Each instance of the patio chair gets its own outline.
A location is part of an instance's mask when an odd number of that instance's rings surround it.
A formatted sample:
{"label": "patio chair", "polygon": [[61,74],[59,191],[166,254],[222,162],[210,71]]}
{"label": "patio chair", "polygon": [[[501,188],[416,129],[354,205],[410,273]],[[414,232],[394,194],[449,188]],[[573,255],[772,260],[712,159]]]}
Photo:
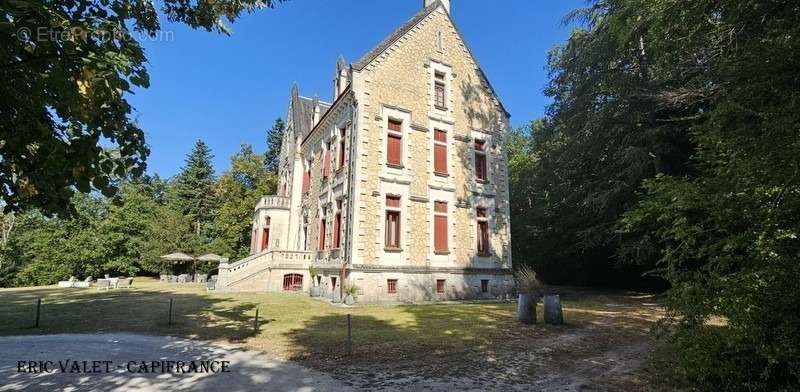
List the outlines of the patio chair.
{"label": "patio chair", "polygon": [[133,278],[128,277],[130,278],[121,278],[118,282],[117,288],[123,289],[128,289],[132,287]]}
{"label": "patio chair", "polygon": [[98,279],[96,285],[98,291],[103,289],[108,290],[111,288],[111,283],[109,280],[105,279]]}

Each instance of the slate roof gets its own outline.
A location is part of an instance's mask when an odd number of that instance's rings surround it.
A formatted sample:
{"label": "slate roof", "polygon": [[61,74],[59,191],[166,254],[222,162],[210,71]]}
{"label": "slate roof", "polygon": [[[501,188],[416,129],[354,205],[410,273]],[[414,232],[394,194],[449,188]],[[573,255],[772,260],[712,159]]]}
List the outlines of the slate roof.
{"label": "slate roof", "polygon": [[291,101],[290,106],[292,121],[291,125],[296,135],[307,135],[313,128],[313,123],[315,106],[320,106],[320,112],[319,114],[320,118],[327,112],[331,105],[316,98],[307,98],[300,95],[296,84],[293,84],[291,96]]}

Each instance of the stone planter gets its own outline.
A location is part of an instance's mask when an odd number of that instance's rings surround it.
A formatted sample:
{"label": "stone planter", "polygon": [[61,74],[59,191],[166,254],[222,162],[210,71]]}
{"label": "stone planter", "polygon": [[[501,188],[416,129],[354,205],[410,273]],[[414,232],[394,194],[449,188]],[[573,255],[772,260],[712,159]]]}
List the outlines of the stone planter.
{"label": "stone planter", "polygon": [[332,297],[332,302],[335,303],[339,303],[342,301],[340,289],[338,288],[337,288],[333,290]]}
{"label": "stone planter", "polygon": [[536,304],[533,296],[529,294],[519,294],[517,312],[517,316],[519,321],[525,324],[534,324],[536,321]]}
{"label": "stone planter", "polygon": [[321,296],[322,292],[322,288],[319,286],[312,286],[310,290],[310,296],[313,297],[317,297]]}
{"label": "stone planter", "polygon": [[564,324],[562,308],[559,295],[546,295],[544,298],[544,317],[545,323],[552,324]]}
{"label": "stone planter", "polygon": [[344,303],[347,305],[352,305],[355,303],[355,299],[353,295],[349,295],[349,294],[345,296]]}

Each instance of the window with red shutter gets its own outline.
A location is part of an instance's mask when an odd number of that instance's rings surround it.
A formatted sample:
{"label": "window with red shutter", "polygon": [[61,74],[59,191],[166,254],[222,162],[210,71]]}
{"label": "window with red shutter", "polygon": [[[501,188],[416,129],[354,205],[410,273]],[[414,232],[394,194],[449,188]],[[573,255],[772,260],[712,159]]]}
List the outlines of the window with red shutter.
{"label": "window with red shutter", "polygon": [[331,149],[331,144],[329,141],[326,146],[326,149],[323,162],[323,178],[327,178],[328,177],[330,173]]}
{"label": "window with red shutter", "polygon": [[318,250],[322,251],[323,250],[325,249],[326,239],[326,219],[323,217],[320,222],[319,235],[319,245]]}
{"label": "window with red shutter", "polygon": [[477,225],[477,253],[483,256],[487,256],[490,254],[488,217],[486,208],[480,207],[476,209]]}
{"label": "window with red shutter", "polygon": [[342,205],[342,201],[337,201],[337,212],[335,216],[334,221],[333,235],[334,239],[333,241],[334,245],[332,248],[337,249],[341,248],[341,219],[342,215],[341,213]]}
{"label": "window with red shutter", "polygon": [[448,226],[447,203],[438,201],[434,203],[434,252],[443,253],[449,251],[448,242]]}
{"label": "window with red shutter", "polygon": [[434,173],[438,175],[447,175],[447,135],[446,131],[436,129],[434,132]]}
{"label": "window with red shutter", "polygon": [[474,146],[475,154],[475,177],[479,182],[483,182],[487,181],[488,176],[487,171],[487,164],[485,146],[485,141],[479,140],[475,140]]}
{"label": "window with red shutter", "polygon": [[386,211],[385,234],[385,247],[392,249],[400,249],[400,231],[401,227],[400,222],[400,218],[401,214],[400,209],[400,198],[395,196],[387,196],[386,201]]}
{"label": "window with red shutter", "polygon": [[303,176],[303,182],[302,187],[303,193],[305,193],[309,192],[310,188],[310,180],[311,174],[310,165],[309,163],[308,167]]}
{"label": "window with red shutter", "polygon": [[388,123],[387,144],[387,164],[393,166],[402,166],[402,122],[396,120],[390,119]]}
{"label": "window with red shutter", "polygon": [[388,279],[387,282],[387,293],[390,294],[396,294],[397,292],[397,279]]}

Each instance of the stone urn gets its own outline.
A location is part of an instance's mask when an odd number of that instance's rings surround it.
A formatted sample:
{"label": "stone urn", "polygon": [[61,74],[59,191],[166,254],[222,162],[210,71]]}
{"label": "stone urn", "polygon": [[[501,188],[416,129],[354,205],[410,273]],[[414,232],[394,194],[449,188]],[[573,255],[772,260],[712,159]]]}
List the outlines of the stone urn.
{"label": "stone urn", "polygon": [[320,297],[322,293],[322,288],[319,286],[312,286],[310,290],[310,296],[313,297]]}
{"label": "stone urn", "polygon": [[545,323],[558,325],[564,323],[563,316],[562,308],[559,295],[545,295],[544,300],[544,317]]}
{"label": "stone urn", "polygon": [[353,295],[347,294],[344,299],[344,303],[347,305],[352,305],[355,303],[355,299]]}
{"label": "stone urn", "polygon": [[535,298],[532,294],[520,293],[518,299],[517,316],[519,321],[525,324],[534,324],[536,321],[536,305]]}

